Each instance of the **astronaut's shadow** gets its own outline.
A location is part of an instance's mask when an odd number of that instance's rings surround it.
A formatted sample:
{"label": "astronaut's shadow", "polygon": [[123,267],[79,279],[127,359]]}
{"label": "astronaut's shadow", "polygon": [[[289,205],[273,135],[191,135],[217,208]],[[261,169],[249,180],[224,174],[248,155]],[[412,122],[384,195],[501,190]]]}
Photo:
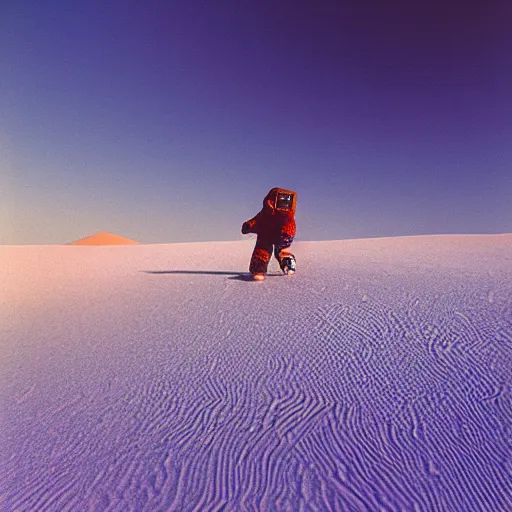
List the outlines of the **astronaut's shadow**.
{"label": "astronaut's shadow", "polygon": [[[230,276],[227,278],[233,280],[246,281],[253,281],[251,274],[247,272],[218,271],[214,271],[208,270],[209,271],[198,270],[164,270],[160,271],[141,271],[148,274],[161,275],[169,274],[194,275],[223,275]],[[268,278],[279,274],[267,274]]]}
{"label": "astronaut's shadow", "polygon": [[142,271],[149,274],[163,275],[168,274],[203,275],[222,275],[231,276],[227,279],[246,281],[251,281],[251,274],[246,272],[219,271],[215,271],[207,270],[209,271],[197,270],[165,270],[161,271]]}

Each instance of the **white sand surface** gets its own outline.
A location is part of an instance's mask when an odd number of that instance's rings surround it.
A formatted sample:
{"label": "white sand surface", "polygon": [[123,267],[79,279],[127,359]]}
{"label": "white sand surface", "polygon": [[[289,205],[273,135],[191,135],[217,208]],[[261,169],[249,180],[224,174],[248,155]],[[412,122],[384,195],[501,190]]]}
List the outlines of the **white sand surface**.
{"label": "white sand surface", "polygon": [[254,241],[99,247],[61,246],[0,246],[0,384],[1,402],[0,505],[5,511],[288,510],[512,511],[511,406],[512,345],[512,235],[483,236],[435,236],[364,240],[294,243],[299,269],[295,276],[272,275],[260,283],[244,280]]}

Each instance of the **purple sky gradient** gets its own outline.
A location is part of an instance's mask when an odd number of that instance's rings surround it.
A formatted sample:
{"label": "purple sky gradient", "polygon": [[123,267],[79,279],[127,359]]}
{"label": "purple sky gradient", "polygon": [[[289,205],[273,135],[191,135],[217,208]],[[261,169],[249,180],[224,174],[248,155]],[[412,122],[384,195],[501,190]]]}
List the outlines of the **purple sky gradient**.
{"label": "purple sky gradient", "polygon": [[240,239],[240,224],[259,210],[264,195],[274,185],[298,191],[297,241],[449,233],[496,233],[512,231],[512,3],[505,1],[470,2],[466,7],[452,3],[370,2],[175,2],[153,1],[74,2],[3,1],[0,18],[0,244],[66,243],[99,231],[109,231],[146,243]]}

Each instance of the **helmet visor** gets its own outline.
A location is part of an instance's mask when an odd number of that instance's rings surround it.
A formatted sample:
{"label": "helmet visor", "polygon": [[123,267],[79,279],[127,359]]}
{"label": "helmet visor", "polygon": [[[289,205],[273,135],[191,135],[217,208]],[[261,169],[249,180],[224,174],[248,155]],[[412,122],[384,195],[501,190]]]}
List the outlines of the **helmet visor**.
{"label": "helmet visor", "polygon": [[278,193],[277,196],[276,207],[278,210],[291,211],[292,207],[293,199],[293,195],[288,193]]}

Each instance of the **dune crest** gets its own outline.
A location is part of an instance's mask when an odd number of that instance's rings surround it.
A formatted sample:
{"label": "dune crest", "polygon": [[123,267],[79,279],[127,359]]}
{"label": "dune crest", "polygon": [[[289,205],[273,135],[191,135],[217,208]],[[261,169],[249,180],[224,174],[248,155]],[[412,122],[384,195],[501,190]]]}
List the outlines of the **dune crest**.
{"label": "dune crest", "polygon": [[89,236],[70,243],[69,245],[128,245],[139,244],[139,242],[114,234],[106,232],[100,232]]}

